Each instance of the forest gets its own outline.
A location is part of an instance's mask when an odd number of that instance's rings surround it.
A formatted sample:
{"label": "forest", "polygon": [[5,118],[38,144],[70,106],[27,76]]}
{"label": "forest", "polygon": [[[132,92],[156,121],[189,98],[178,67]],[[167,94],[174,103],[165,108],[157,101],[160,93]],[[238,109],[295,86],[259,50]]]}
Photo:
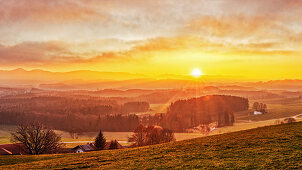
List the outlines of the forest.
{"label": "forest", "polygon": [[66,97],[62,97],[46,96],[48,97],[41,96],[36,97],[16,98],[0,98],[0,110],[3,111],[26,112],[30,112],[43,114],[47,113],[52,114],[65,115],[70,113],[86,115],[95,115],[120,114],[127,114],[137,112],[141,112],[148,111],[150,107],[149,103],[145,102],[137,102],[135,101],[122,103],[120,104],[115,100],[111,99],[97,98],[93,97],[87,98]]}
{"label": "forest", "polygon": [[249,103],[248,99],[240,97],[233,96],[217,95],[209,95],[201,97],[183,100],[179,100],[170,104],[166,114],[159,114],[142,118],[142,122],[145,124],[154,125],[159,125],[166,128],[170,129],[176,132],[186,132],[187,129],[195,127],[199,125],[207,125],[216,122],[218,127],[228,126],[232,126],[235,120],[233,112],[236,112],[246,110],[249,108]]}
{"label": "forest", "polygon": [[148,111],[150,106],[148,102],[128,102],[119,104],[114,100],[94,98],[83,99],[67,97],[39,96],[40,97],[22,98],[4,98],[0,99],[0,124],[16,125],[24,123],[36,122],[40,122],[54,129],[63,130],[73,133],[78,133],[82,132],[95,131],[99,130],[100,128],[106,131],[131,131],[139,125],[139,119],[134,113]]}
{"label": "forest", "polygon": [[234,123],[234,112],[240,111],[248,109],[248,99],[240,97],[219,95],[210,95],[197,98],[184,99],[172,102],[168,108],[166,113],[159,113],[152,115],[143,115],[137,116],[136,113],[141,113],[150,110],[150,106],[148,102],[136,101],[119,103],[114,100],[109,100],[92,98],[88,99],[82,99],[62,97],[52,97],[12,98],[4,98],[0,99],[0,124],[17,125],[23,123],[29,123],[35,121],[42,122],[49,127],[70,132],[71,134],[92,131],[97,131],[101,129],[105,131],[133,131],[139,124],[148,125],[158,125],[172,130],[175,132],[186,132],[186,130],[201,125],[207,125],[216,121],[217,127],[230,126]]}

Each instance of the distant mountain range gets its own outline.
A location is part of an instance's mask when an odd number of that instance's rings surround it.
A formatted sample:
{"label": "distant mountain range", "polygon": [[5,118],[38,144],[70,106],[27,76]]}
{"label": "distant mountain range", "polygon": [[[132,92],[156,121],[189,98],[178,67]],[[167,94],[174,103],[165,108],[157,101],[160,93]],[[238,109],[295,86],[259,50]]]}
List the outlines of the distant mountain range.
{"label": "distant mountain range", "polygon": [[141,74],[135,74],[123,72],[105,72],[85,70],[81,70],[66,72],[54,72],[42,70],[25,70],[21,68],[13,70],[0,70],[0,87],[20,87],[25,88],[30,87],[42,89],[61,90],[90,89],[90,90],[113,89],[156,89],[179,88],[177,89],[211,86],[217,86],[222,89],[239,90],[272,89],[270,90],[288,90],[295,91],[302,90],[302,80],[274,80],[263,82],[237,82],[230,77],[204,75],[199,79],[195,79],[188,75],[180,75],[166,74],[160,75],[156,78]]}
{"label": "distant mountain range", "polygon": [[19,69],[11,70],[0,70],[0,79],[24,80],[37,80],[37,78],[41,81],[56,81],[77,80],[121,80],[137,78],[144,78],[147,76],[140,74],[134,74],[122,72],[104,72],[85,70],[81,70],[66,72],[54,72],[37,69],[35,70],[30,70],[28,71],[21,68],[17,68]]}
{"label": "distant mountain range", "polygon": [[33,87],[51,89],[93,89],[116,88],[124,89],[131,88],[178,88],[194,86],[197,84],[204,84],[203,82],[211,80],[217,80],[216,76],[204,76],[199,80],[193,80],[191,76],[187,75],[182,75],[164,74],[157,77],[151,77],[147,75],[139,74],[135,74],[123,72],[104,72],[85,70],[81,70],[66,72],[54,72],[42,70],[25,70],[20,68],[13,70],[0,70],[0,86],[7,87],[5,86],[14,87]]}

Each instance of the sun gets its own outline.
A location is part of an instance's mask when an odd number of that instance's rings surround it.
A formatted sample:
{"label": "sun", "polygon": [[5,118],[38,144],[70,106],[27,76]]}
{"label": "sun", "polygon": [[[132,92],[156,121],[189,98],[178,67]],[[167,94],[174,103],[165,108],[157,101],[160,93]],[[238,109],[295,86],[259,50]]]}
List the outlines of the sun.
{"label": "sun", "polygon": [[196,77],[196,78],[201,76],[202,75],[203,75],[201,71],[199,70],[201,69],[196,68],[194,69],[193,69],[191,73],[192,75],[192,76]]}

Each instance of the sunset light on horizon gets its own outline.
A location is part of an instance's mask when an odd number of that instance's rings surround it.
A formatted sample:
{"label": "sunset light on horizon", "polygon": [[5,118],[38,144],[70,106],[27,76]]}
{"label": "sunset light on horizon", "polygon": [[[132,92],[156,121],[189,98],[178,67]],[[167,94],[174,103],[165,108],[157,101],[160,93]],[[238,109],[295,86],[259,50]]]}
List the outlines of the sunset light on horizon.
{"label": "sunset light on horizon", "polygon": [[302,0],[0,0],[0,169],[179,169],[301,169],[302,163],[302,6]]}
{"label": "sunset light on horizon", "polygon": [[191,74],[193,75],[191,76],[195,76],[193,77],[197,78],[203,75],[203,74],[200,69],[196,68],[194,69],[193,69]]}
{"label": "sunset light on horizon", "polygon": [[154,78],[165,78],[157,76],[166,74],[185,75],[192,67],[197,65],[208,75],[237,77],[242,80],[256,80],[297,79],[302,78],[302,73],[300,65],[302,58],[301,44],[302,40],[302,23],[301,19],[302,1],[264,0],[260,2],[251,0],[244,1],[236,0],[214,0],[210,1],[202,0],[174,1],[170,0],[154,1],[121,0],[99,1],[93,0],[88,2],[80,0],[44,1],[26,1],[0,0],[0,69],[5,70],[12,70],[18,68],[23,68],[27,70],[38,69],[56,72],[62,72],[80,70],[87,70],[107,72],[125,72],[135,74],[144,74]]}

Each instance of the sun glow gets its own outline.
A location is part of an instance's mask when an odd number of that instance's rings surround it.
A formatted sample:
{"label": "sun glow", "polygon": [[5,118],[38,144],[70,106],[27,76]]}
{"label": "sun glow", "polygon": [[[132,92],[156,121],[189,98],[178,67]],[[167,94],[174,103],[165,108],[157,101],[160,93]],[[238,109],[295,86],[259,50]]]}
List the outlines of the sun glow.
{"label": "sun glow", "polygon": [[202,75],[204,74],[199,70],[201,69],[196,68],[194,69],[193,69],[191,73],[192,75],[192,76],[196,77],[196,78],[201,76]]}

